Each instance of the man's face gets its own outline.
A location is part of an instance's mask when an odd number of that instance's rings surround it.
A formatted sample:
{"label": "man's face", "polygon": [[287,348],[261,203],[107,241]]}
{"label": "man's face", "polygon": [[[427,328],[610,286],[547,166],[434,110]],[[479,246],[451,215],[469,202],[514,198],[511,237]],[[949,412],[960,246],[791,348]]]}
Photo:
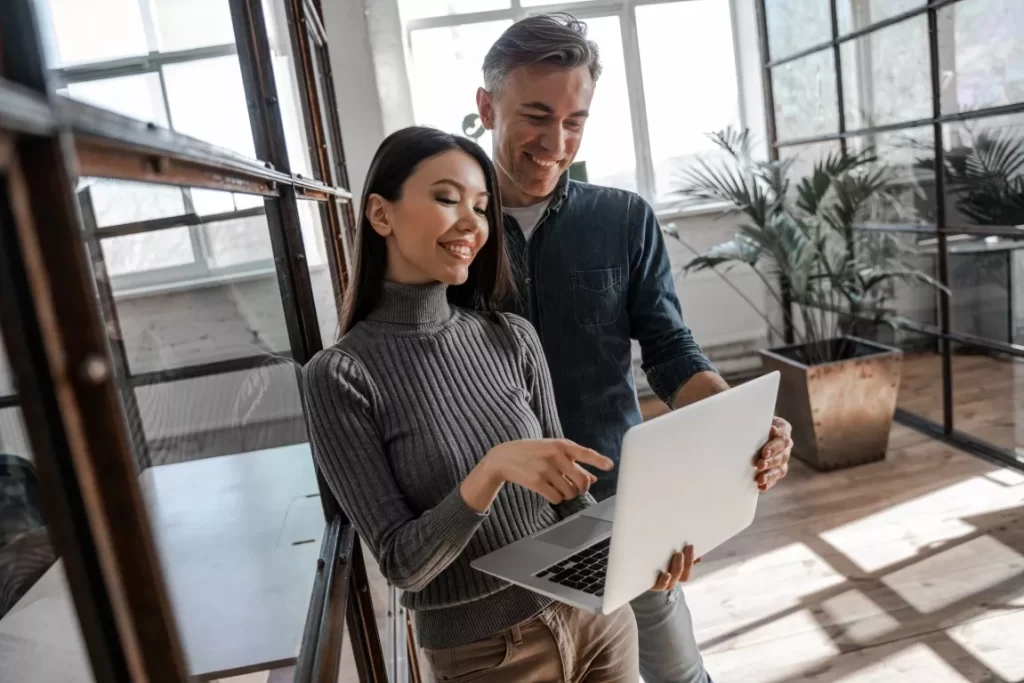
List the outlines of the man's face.
{"label": "man's face", "polygon": [[510,206],[530,205],[551,195],[560,177],[568,168],[577,154],[594,92],[594,82],[587,66],[569,70],[543,65],[515,69],[497,93],[479,89],[477,99],[481,120],[485,128],[493,131],[494,159],[498,168],[503,201]]}

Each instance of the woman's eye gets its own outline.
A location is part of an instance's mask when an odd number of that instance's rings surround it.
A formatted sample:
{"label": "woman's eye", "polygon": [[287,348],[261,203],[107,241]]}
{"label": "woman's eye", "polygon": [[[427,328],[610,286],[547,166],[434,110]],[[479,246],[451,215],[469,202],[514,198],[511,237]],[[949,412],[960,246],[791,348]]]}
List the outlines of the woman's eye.
{"label": "woman's eye", "polygon": [[441,203],[447,205],[454,205],[458,203],[457,200],[451,198],[439,196],[440,197],[436,197],[436,200]]}
{"label": "woman's eye", "polygon": [[486,216],[487,212],[487,211],[486,207],[476,207],[475,209],[476,213],[482,216]]}

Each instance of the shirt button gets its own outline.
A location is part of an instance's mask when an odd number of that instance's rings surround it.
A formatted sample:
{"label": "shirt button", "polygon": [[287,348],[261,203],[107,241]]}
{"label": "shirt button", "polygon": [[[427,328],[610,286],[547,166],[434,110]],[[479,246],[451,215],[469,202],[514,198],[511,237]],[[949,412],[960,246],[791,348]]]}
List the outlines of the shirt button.
{"label": "shirt button", "polygon": [[528,285],[532,283],[532,278],[526,278],[525,283]]}

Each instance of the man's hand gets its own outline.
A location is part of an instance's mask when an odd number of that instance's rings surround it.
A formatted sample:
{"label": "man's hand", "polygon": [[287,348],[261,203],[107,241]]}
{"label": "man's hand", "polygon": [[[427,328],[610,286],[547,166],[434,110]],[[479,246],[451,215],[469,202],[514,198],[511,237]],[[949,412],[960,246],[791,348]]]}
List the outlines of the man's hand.
{"label": "man's hand", "polygon": [[686,545],[682,552],[674,553],[669,565],[667,572],[662,572],[652,589],[656,591],[670,591],[678,584],[689,580],[694,565],[700,562],[700,558],[694,559],[692,545]]}
{"label": "man's hand", "polygon": [[768,442],[764,447],[755,463],[757,472],[756,479],[760,491],[764,492],[771,488],[788,473],[788,467],[793,444],[791,436],[792,429],[790,424],[782,418],[774,417]]}

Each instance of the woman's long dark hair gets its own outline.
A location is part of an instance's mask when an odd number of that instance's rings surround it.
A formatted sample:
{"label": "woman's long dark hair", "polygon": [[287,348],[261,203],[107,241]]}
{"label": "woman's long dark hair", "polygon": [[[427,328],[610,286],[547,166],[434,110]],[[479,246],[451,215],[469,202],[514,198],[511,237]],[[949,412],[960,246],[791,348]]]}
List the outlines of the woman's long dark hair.
{"label": "woman's long dark hair", "polygon": [[369,195],[377,194],[389,201],[400,200],[403,185],[422,161],[451,150],[463,150],[478,162],[485,176],[487,190],[490,194],[486,215],[489,226],[488,240],[470,267],[468,280],[464,284],[448,288],[448,299],[453,304],[492,313],[500,311],[515,289],[504,239],[501,204],[494,166],[480,146],[471,140],[428,127],[408,127],[389,135],[380,145],[369,168],[362,195],[353,272],[344,300],[340,332],[342,336],[371,312],[378,302],[386,276],[387,264],[386,240],[374,230],[365,214]]}

